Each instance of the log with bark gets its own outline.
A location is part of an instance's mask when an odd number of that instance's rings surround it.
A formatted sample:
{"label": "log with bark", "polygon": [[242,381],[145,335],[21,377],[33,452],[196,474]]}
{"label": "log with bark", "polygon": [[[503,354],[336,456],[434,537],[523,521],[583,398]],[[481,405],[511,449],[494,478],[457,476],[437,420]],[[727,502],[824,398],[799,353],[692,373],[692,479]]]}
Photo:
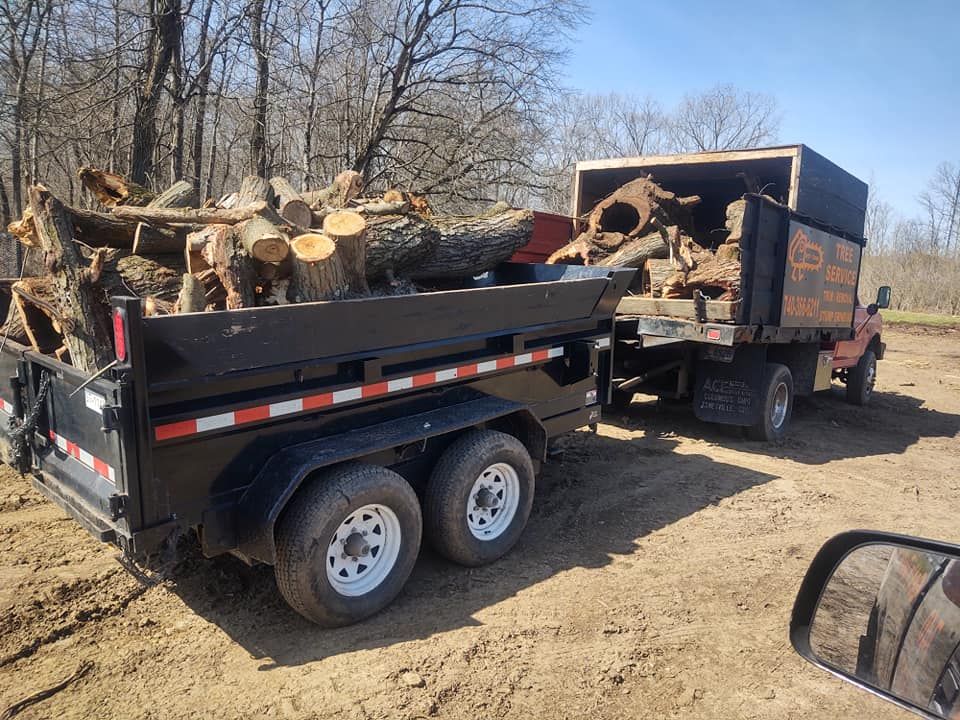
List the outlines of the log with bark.
{"label": "log with bark", "polygon": [[469,277],[480,274],[507,260],[519,249],[529,242],[533,227],[533,212],[529,210],[511,210],[488,217],[464,217],[434,218],[430,221],[440,235],[434,249],[419,264],[408,271],[405,275],[412,279],[436,279]]}
{"label": "log with bark", "polygon": [[371,281],[386,279],[392,282],[394,278],[405,276],[432,254],[440,238],[440,232],[438,228],[417,214],[372,216],[367,218],[366,265],[366,277]]}
{"label": "log with bark", "polygon": [[[144,223],[138,223],[135,231],[133,245],[133,252],[140,255],[163,254],[181,254],[185,245],[186,230],[156,229]],[[159,208],[179,208],[197,206],[199,198],[198,194],[191,183],[182,180],[175,183],[148,203],[146,207]]]}
{"label": "log with bark", "polygon": [[284,177],[272,177],[269,182],[274,192],[279,215],[294,225],[304,227],[310,227],[312,220],[312,213],[309,206]]}
{"label": "log with bark", "polygon": [[236,309],[254,306],[256,297],[255,271],[251,257],[245,251],[241,243],[236,242],[233,232],[217,234],[207,242],[202,252],[204,259],[219,279],[226,293],[226,309]]}
{"label": "log with bark", "polygon": [[658,298],[662,296],[663,288],[665,281],[673,274],[674,269],[673,265],[669,259],[664,259],[650,258],[644,263],[641,281],[643,293],[651,297]]}
{"label": "log with bark", "polygon": [[63,344],[61,316],[56,305],[56,295],[51,278],[26,278],[11,285],[12,297],[11,307],[15,308],[24,340],[17,340],[41,353],[50,353]]}
{"label": "log with bark", "polygon": [[354,293],[365,294],[370,293],[366,277],[366,234],[367,224],[363,217],[357,213],[340,211],[329,214],[323,221],[323,234],[334,240],[350,291]]}
{"label": "log with bark", "polygon": [[78,246],[74,241],[72,223],[64,205],[43,186],[35,185],[29,189],[30,203],[39,244],[44,253],[45,263],[54,286],[64,337],[73,364],[82,371],[95,371],[104,367],[113,360],[112,329],[103,289],[98,283],[103,257],[98,251],[89,264],[83,257]]}
{"label": "log with bark", "polygon": [[347,297],[350,291],[348,278],[337,250],[336,242],[325,235],[316,233],[308,233],[296,237],[290,244],[292,263],[292,277],[289,289],[289,299],[293,302],[310,302],[324,300],[335,300]]}

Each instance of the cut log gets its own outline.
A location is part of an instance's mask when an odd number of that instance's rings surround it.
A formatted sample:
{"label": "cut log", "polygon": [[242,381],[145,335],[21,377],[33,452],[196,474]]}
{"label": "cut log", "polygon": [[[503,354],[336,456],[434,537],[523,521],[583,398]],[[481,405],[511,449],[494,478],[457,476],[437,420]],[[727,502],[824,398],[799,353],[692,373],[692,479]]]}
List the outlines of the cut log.
{"label": "cut log", "polygon": [[217,274],[212,268],[209,268],[194,275],[194,277],[202,284],[205,294],[206,306],[205,310],[222,310],[226,308],[226,301],[227,293]]}
{"label": "cut log", "polygon": [[348,280],[338,253],[335,241],[321,234],[309,233],[296,237],[290,244],[293,272],[289,290],[289,297],[292,302],[308,302],[324,300],[336,300],[345,298],[350,290]]}
{"label": "cut log", "polygon": [[173,310],[174,313],[180,313],[203,312],[206,308],[207,304],[206,297],[206,290],[202,282],[191,274],[182,274],[182,286]]}
{"label": "cut log", "polygon": [[260,262],[279,262],[286,258],[289,252],[288,237],[284,232],[264,218],[256,217],[235,226],[234,231],[238,240],[242,244],[247,255]]}
{"label": "cut log", "polygon": [[112,207],[124,205],[133,206],[139,206],[146,205],[156,197],[155,193],[116,174],[87,166],[78,169],[78,176],[85,187],[94,194],[102,205]]}
{"label": "cut log", "polygon": [[[90,247],[132,248],[138,223],[115,216],[111,213],[97,212],[79,208],[65,207],[72,220],[74,237],[78,241]],[[25,246],[38,247],[31,210],[27,206],[21,219],[7,227]],[[161,238],[164,234],[163,230],[151,228],[145,231],[148,239]]]}
{"label": "cut log", "polygon": [[[185,232],[166,229],[157,229],[143,223],[139,223],[134,234],[133,247],[133,253],[141,255],[172,254],[182,254],[185,243]],[[147,207],[162,208],[184,208],[198,205],[198,195],[192,184],[181,179],[151,200]]]}
{"label": "cut log", "polygon": [[655,298],[661,297],[663,290],[664,282],[674,273],[674,268],[671,262],[667,259],[650,258],[645,262],[642,272],[642,289],[643,293]]}
{"label": "cut log", "polygon": [[596,247],[592,240],[595,234],[587,232],[580,235],[575,240],[560,248],[550,255],[545,262],[548,264],[558,264],[585,265],[590,264],[591,255],[598,255]]}
{"label": "cut log", "polygon": [[199,196],[196,190],[190,182],[183,180],[179,180],[151,200],[149,204],[150,207],[195,207],[199,205]]}
{"label": "cut log", "polygon": [[491,217],[451,218],[435,218],[431,221],[439,233],[439,239],[434,249],[422,262],[408,271],[406,275],[412,279],[433,278],[461,278],[480,274],[507,260],[520,248],[529,242],[533,227],[533,212],[529,210],[511,210]]}
{"label": "cut log", "polygon": [[312,220],[312,214],[309,206],[284,177],[277,176],[270,179],[269,183],[273,190],[280,216],[295,225],[303,227],[310,227]]}
{"label": "cut log", "polygon": [[114,210],[114,215],[123,219],[157,225],[170,226],[218,224],[234,225],[257,216],[276,217],[276,212],[263,200],[251,204],[231,209],[209,208],[175,208],[119,207]]}
{"label": "cut log", "polygon": [[12,295],[12,303],[21,319],[23,330],[26,340],[23,344],[29,345],[35,351],[47,354],[52,352],[63,343],[63,339],[55,326],[60,326],[59,312],[55,306],[56,298],[52,280],[45,278],[27,278],[14,283],[11,287]]}
{"label": "cut log", "polygon": [[[228,207],[243,207],[261,201],[271,204],[274,199],[274,194],[270,183],[267,179],[254,175],[250,175],[243,178],[235,204]],[[219,203],[224,208],[229,206]]]}
{"label": "cut log", "polygon": [[659,217],[664,224],[675,224],[675,217],[682,206],[674,193],[665,190],[648,178],[639,178],[627,183],[599,202],[589,214],[587,222],[588,230],[595,232],[618,232],[631,236],[646,234],[652,230],[651,221],[654,217]]}
{"label": "cut log", "polygon": [[669,249],[658,231],[641,237],[627,240],[613,253],[595,264],[602,266],[612,266],[642,268],[645,262],[651,258],[666,258],[669,253]]}
{"label": "cut log", "polygon": [[366,294],[370,292],[366,277],[366,242],[365,237],[367,224],[362,216],[354,212],[339,211],[329,214],[323,221],[323,234],[333,239],[337,246],[337,253],[341,260],[350,290],[356,294]]}
{"label": "cut log", "polygon": [[440,234],[438,229],[417,214],[393,216],[378,216],[367,218],[368,227],[366,237],[366,275],[369,280],[404,276],[428,257],[433,251],[439,241]]}
{"label": "cut log", "polygon": [[696,266],[688,272],[675,271],[664,283],[662,297],[667,298],[689,298],[694,296],[694,291],[698,290],[709,298],[731,300],[739,298],[741,265],[738,261],[720,260],[708,253],[709,257],[699,257]]}
{"label": "cut log", "polygon": [[38,238],[55,287],[58,308],[63,319],[64,340],[74,364],[80,371],[91,372],[103,368],[113,360],[112,327],[102,288],[97,284],[101,261],[96,254],[88,267],[81,254],[78,246],[74,241],[72,223],[64,205],[41,185],[35,185],[28,191]]}
{"label": "cut log", "polygon": [[359,197],[362,190],[362,176],[357,171],[347,170],[338,174],[331,185],[322,189],[301,194],[301,196],[311,209],[318,210],[327,207],[334,209],[344,207],[355,198]]}
{"label": "cut log", "polygon": [[[235,192],[224,195],[217,201],[212,206],[223,209],[231,209],[237,207],[239,203],[239,193]],[[209,207],[205,203],[204,207]]]}
{"label": "cut log", "polygon": [[205,246],[203,252],[204,258],[217,275],[226,293],[226,309],[235,309],[254,306],[256,297],[255,270],[251,259],[236,241],[232,232],[215,235]]}
{"label": "cut log", "polygon": [[186,235],[184,256],[187,273],[196,274],[210,267],[204,258],[202,252],[207,243],[216,237],[229,234],[232,226],[221,224],[210,224]]}
{"label": "cut log", "polygon": [[725,243],[739,243],[742,236],[742,230],[743,220],[746,204],[746,200],[741,198],[729,204],[726,209],[726,214],[725,227],[728,232]]}
{"label": "cut log", "polygon": [[179,257],[166,255],[162,264],[153,258],[132,254],[126,251],[114,249],[100,250],[103,265],[100,275],[100,283],[108,297],[119,296],[136,296],[145,300],[152,299],[157,307],[164,312],[171,312],[180,290],[185,269],[183,262]]}
{"label": "cut log", "polygon": [[389,201],[383,200],[379,201],[373,200],[369,202],[359,204],[355,206],[357,211],[366,215],[390,215],[403,214],[409,211],[410,208],[409,203],[401,199],[402,200]]}

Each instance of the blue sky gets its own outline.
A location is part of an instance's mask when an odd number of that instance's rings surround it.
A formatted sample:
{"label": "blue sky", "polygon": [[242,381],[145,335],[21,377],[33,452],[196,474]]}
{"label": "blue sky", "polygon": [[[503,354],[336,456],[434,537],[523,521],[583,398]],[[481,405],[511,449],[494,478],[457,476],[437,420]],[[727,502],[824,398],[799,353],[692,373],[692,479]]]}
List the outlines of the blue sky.
{"label": "blue sky", "polygon": [[782,1],[764,4],[699,0],[596,0],[590,25],[577,32],[568,66],[568,85],[597,92],[614,91],[652,96],[669,108],[689,92],[728,82],[748,90],[767,92],[777,97],[782,117],[779,139],[785,143],[803,142],[864,180],[873,179],[878,194],[906,216],[918,213],[916,198],[940,161],[960,162],[960,0],[837,0]]}

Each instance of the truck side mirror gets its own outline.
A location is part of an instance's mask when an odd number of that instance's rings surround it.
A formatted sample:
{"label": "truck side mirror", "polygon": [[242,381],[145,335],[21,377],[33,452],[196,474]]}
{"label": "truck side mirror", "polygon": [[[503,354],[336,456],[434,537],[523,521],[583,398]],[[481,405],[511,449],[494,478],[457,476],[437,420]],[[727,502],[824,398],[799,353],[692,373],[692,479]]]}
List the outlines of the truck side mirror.
{"label": "truck side mirror", "polygon": [[875,303],[878,309],[886,309],[890,307],[891,293],[891,286],[882,286],[878,288],[876,303]]}
{"label": "truck side mirror", "polygon": [[808,571],[794,605],[790,631],[792,644],[799,654],[822,669],[926,718],[956,718],[960,705],[960,547],[923,539],[866,531],[853,531],[836,536],[822,547]]}

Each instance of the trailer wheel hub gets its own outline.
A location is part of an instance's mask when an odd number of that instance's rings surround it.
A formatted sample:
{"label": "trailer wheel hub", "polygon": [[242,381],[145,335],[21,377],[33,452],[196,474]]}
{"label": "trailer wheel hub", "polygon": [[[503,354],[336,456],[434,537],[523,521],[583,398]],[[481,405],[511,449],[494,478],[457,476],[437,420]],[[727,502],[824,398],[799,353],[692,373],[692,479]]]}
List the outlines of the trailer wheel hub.
{"label": "trailer wheel hub", "polygon": [[516,513],[520,499],[520,484],[519,477],[515,469],[507,463],[500,462],[491,465],[481,472],[472,487],[466,503],[467,524],[472,535],[479,540],[492,540],[503,534],[510,525]]}
{"label": "trailer wheel hub", "polygon": [[327,547],[326,560],[326,577],[335,591],[344,596],[355,597],[371,592],[387,578],[396,563],[402,540],[399,519],[389,507],[379,504],[370,504],[359,508],[348,515],[337,528]]}

